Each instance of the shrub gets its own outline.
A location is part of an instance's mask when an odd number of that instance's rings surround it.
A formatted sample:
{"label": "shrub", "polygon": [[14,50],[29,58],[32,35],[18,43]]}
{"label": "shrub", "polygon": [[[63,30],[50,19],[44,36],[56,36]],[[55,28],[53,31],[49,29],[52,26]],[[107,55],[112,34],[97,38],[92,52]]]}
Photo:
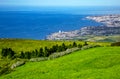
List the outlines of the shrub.
{"label": "shrub", "polygon": [[46,46],[44,49],[44,57],[48,57],[49,55],[49,50]]}
{"label": "shrub", "polygon": [[10,48],[3,48],[1,54],[2,57],[14,58],[15,52]]}
{"label": "shrub", "polygon": [[73,47],[77,47],[77,46],[76,42],[73,42]]}
{"label": "shrub", "polygon": [[20,58],[24,59],[25,57],[25,55],[23,51],[20,53]]}
{"label": "shrub", "polygon": [[7,63],[3,65],[0,69],[0,75],[6,74],[10,72],[11,72],[11,70],[9,64],[10,63]]}
{"label": "shrub", "polygon": [[83,46],[87,46],[88,44],[86,41]]}
{"label": "shrub", "polygon": [[69,43],[68,48],[72,48],[73,47],[71,43],[70,45]]}
{"label": "shrub", "polygon": [[82,45],[80,44],[78,44],[78,48],[82,48]]}
{"label": "shrub", "polygon": [[114,42],[116,43],[112,43],[111,46],[120,46],[120,42]]}
{"label": "shrub", "polygon": [[0,70],[0,75],[6,74],[10,72],[9,69],[10,71],[9,67],[5,67]]}
{"label": "shrub", "polygon": [[43,55],[44,51],[43,53],[43,48],[40,48],[39,53],[39,57],[45,56]]}
{"label": "shrub", "polygon": [[26,59],[30,59],[31,57],[31,53],[29,52],[25,52],[25,57]]}

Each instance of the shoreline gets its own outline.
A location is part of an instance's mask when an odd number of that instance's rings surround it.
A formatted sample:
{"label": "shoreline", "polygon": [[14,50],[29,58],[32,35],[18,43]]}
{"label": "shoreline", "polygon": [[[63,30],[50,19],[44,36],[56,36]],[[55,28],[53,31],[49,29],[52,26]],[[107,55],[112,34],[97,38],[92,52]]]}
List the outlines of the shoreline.
{"label": "shoreline", "polygon": [[89,26],[81,28],[82,29],[67,32],[63,32],[61,31],[53,33],[52,34],[47,36],[47,39],[50,40],[54,40],[69,39],[80,38],[84,36],[90,35],[97,36],[104,36],[115,35],[119,35],[120,33],[120,14],[116,15],[110,15],[96,16],[87,16],[86,19],[96,21],[96,22],[104,24],[104,26]]}

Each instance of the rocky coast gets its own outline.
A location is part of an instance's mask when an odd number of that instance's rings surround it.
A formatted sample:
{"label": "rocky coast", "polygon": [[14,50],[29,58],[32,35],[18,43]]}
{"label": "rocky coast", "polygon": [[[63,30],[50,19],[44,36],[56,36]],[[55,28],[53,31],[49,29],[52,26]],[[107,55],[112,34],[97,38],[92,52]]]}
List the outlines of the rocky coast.
{"label": "rocky coast", "polygon": [[105,25],[103,26],[88,26],[81,28],[82,29],[67,32],[61,31],[55,33],[51,33],[53,34],[47,36],[47,39],[50,40],[58,40],[69,39],[67,40],[72,39],[77,39],[75,38],[80,39],[85,36],[105,36],[116,35],[120,35],[120,15],[105,15],[103,16],[90,16],[86,17],[87,19],[96,21],[97,22],[103,23]]}

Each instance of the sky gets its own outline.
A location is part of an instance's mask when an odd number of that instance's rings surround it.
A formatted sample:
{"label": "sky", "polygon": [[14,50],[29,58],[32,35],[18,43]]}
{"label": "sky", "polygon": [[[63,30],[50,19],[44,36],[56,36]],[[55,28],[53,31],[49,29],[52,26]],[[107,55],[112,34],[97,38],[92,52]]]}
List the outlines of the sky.
{"label": "sky", "polygon": [[0,0],[0,6],[120,6],[120,0]]}

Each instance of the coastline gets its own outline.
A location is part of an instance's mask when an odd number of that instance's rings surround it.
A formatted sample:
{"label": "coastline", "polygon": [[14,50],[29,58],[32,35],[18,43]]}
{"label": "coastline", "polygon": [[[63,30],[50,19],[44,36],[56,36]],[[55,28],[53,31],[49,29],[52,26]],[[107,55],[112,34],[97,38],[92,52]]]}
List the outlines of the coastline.
{"label": "coastline", "polygon": [[77,38],[77,39],[82,40],[83,35],[84,37],[89,36],[109,36],[120,35],[120,16],[119,14],[117,15],[109,15],[95,16],[87,16],[86,18],[90,20],[91,20],[104,24],[104,26],[88,26],[81,28],[82,29],[66,32],[58,31],[60,32],[52,33],[52,34],[47,36],[47,39],[50,40],[62,40],[64,39],[69,40]]}

